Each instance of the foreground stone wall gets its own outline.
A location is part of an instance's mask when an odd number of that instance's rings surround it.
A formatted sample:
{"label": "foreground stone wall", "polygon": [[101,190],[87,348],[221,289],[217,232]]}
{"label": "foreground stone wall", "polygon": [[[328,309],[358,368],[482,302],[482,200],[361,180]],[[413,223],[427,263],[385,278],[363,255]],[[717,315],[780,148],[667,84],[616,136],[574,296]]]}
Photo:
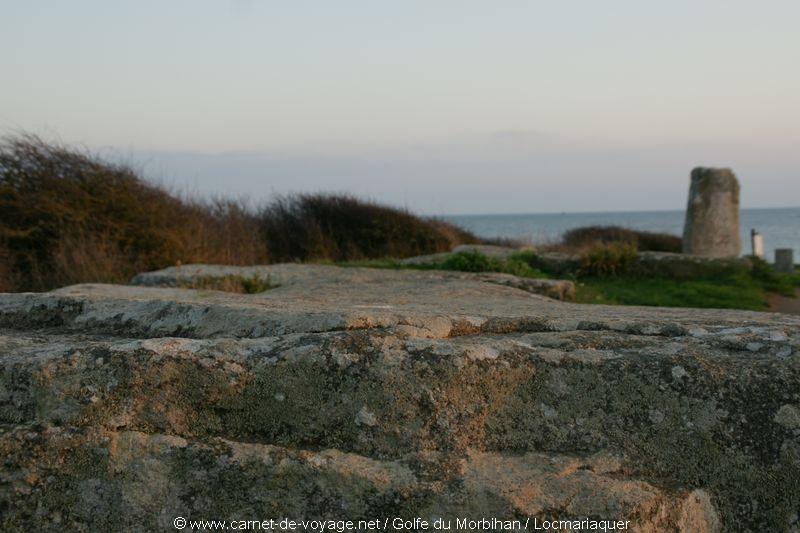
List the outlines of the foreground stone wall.
{"label": "foreground stone wall", "polygon": [[[80,285],[49,293],[0,295],[0,512],[3,530],[122,531],[174,530],[174,518],[215,519],[433,517],[560,518],[625,519],[639,531],[796,530],[800,488],[800,318],[749,312],[593,306],[562,303],[512,287],[465,278],[432,278],[423,273],[280,264],[273,277],[283,284],[262,294],[244,295],[173,288]],[[170,281],[170,271],[141,277],[140,282]]]}

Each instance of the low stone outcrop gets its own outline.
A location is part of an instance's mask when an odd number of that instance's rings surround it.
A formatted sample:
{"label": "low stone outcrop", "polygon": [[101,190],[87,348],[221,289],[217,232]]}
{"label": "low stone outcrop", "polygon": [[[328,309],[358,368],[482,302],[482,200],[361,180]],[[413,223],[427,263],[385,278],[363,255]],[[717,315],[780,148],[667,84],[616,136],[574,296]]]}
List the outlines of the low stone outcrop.
{"label": "low stone outcrop", "polygon": [[[171,287],[193,287],[213,280],[234,277],[246,279],[256,277],[277,285],[305,287],[311,277],[327,280],[328,285],[376,283],[384,279],[395,279],[395,275],[383,273],[379,270],[367,268],[343,268],[318,265],[278,264],[276,265],[244,267],[211,265],[191,265],[169,268],[159,271],[137,275],[131,280],[131,284],[136,285]],[[449,280],[471,280],[514,287],[528,292],[559,300],[573,300],[575,295],[575,287],[573,281],[561,280],[525,278],[508,274],[490,272],[478,273],[454,271],[435,270],[415,273],[413,277],[417,285],[434,284]],[[401,273],[400,278],[405,279]]]}
{"label": "low stone outcrop", "polygon": [[[447,518],[629,520],[634,531],[790,530],[798,527],[800,444],[800,317],[739,311],[594,306],[565,303],[476,277],[431,277],[429,273],[279,264],[270,274],[279,287],[259,294],[238,294],[170,287],[78,285],[43,294],[0,295],[0,522],[4,530],[121,531],[172,530],[175,517],[213,520]],[[176,279],[174,269],[138,276],[136,283],[169,285]],[[209,267],[183,267],[182,272],[209,272]]]}

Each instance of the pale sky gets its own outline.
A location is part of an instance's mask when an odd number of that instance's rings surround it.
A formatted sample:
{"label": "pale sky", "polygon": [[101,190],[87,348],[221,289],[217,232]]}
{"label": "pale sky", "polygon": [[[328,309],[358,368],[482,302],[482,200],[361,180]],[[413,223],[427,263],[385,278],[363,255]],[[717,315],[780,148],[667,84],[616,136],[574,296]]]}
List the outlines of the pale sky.
{"label": "pale sky", "polygon": [[623,1],[317,0],[173,0],[114,2],[95,0],[0,0],[0,133],[27,131],[90,147],[109,157],[129,159],[151,178],[190,192],[263,198],[291,191],[348,191],[432,214],[683,209],[691,167],[699,165],[731,166],[742,181],[742,204],[755,207],[800,206],[800,1]]}

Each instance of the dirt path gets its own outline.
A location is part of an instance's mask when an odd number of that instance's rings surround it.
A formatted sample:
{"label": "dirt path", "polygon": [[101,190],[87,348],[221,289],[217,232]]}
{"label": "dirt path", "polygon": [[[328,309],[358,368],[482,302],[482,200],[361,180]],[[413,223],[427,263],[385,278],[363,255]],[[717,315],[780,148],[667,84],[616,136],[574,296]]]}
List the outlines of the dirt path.
{"label": "dirt path", "polygon": [[768,300],[768,311],[800,315],[800,287],[796,291],[795,298],[788,297],[776,294],[769,295]]}

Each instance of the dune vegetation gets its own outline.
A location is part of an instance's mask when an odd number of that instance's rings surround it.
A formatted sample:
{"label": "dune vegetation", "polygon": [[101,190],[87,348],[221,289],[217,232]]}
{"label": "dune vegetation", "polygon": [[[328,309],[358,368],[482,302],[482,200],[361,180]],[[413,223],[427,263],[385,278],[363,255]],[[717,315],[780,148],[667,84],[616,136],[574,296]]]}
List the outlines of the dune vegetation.
{"label": "dune vegetation", "polygon": [[266,250],[253,231],[254,217],[236,202],[220,201],[205,203],[181,198],[143,180],[128,166],[103,161],[86,152],[54,144],[49,144],[36,137],[23,136],[5,140],[0,149],[0,248],[3,258],[2,289],[8,291],[39,291],[79,282],[124,282],[137,272],[161,268],[181,262],[212,262],[246,264],[266,260]]}
{"label": "dune vegetation", "polygon": [[347,261],[391,256],[402,257],[446,251],[459,244],[479,242],[475,236],[443,221],[416,216],[406,210],[390,207],[340,194],[302,194],[286,196],[255,206],[228,199],[200,200],[178,195],[144,180],[132,167],[107,161],[87,151],[48,142],[34,136],[24,135],[5,139],[0,145],[0,291],[41,291],[81,282],[123,283],[137,273],[179,264],[198,263],[245,265],[292,261]]}
{"label": "dune vegetation", "polygon": [[578,251],[600,245],[616,243],[622,243],[630,245],[637,251],[648,251],[682,253],[682,241],[681,237],[665,233],[641,231],[617,226],[589,226],[574,229],[566,232],[557,247],[563,250]]}
{"label": "dune vegetation", "polygon": [[350,195],[304,194],[277,198],[258,212],[258,228],[268,246],[270,259],[274,262],[331,260],[340,261],[387,257],[402,258],[451,250],[454,245],[480,242],[475,236],[455,226],[439,220],[419,217],[407,211],[359,199]]}

